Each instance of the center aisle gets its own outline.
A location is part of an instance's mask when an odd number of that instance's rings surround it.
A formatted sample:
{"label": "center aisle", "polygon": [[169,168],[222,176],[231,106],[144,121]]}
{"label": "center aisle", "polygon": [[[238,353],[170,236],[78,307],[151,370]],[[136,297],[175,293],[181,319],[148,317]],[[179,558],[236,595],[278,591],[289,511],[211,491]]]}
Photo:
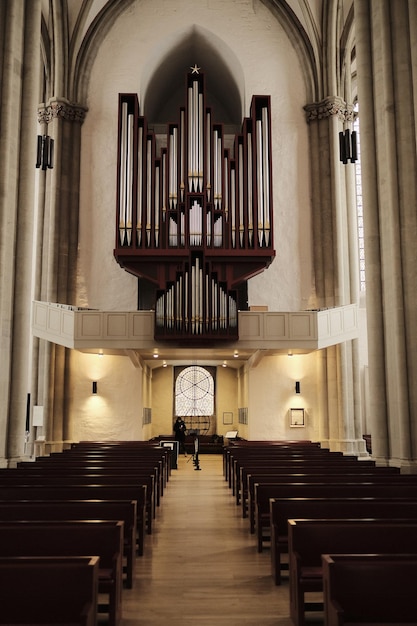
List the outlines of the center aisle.
{"label": "center aisle", "polygon": [[271,577],[269,549],[258,555],[255,537],[249,533],[248,520],[241,518],[241,509],[237,507],[223,475],[223,464],[221,455],[200,455],[200,471],[196,471],[191,458],[180,457],[177,471],[173,470],[158,511],[153,534],[146,536],[144,556],[137,559],[135,583],[133,589],[123,591],[123,626],[175,626],[179,625],[218,626],[293,626],[289,616],[288,583],[276,588]]}

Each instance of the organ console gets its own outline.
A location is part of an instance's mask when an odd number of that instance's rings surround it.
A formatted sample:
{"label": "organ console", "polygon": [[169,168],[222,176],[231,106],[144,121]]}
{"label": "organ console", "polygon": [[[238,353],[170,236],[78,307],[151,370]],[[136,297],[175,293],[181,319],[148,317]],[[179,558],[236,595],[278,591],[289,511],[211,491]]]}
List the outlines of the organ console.
{"label": "organ console", "polygon": [[253,96],[249,117],[244,119],[240,135],[235,135],[233,150],[226,148],[223,126],[213,120],[211,108],[206,106],[204,76],[195,65],[187,75],[185,105],[180,109],[177,122],[168,124],[166,146],[157,152],[157,139],[140,112],[137,94],[119,94],[116,232],[115,258],[122,268],[136,276],[146,278],[155,285],[155,339],[189,340],[197,344],[208,339],[238,340],[237,289],[241,283],[261,272],[271,263],[275,255],[273,247],[273,223],[270,96]]}

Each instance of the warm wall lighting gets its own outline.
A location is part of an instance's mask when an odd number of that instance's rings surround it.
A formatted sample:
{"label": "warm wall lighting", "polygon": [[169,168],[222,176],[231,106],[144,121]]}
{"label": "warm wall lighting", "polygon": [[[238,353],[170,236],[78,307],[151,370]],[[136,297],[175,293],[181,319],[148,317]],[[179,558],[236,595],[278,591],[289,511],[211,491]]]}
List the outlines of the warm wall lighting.
{"label": "warm wall lighting", "polygon": [[92,394],[96,394],[98,393],[97,388],[97,381],[93,381],[92,384]]}
{"label": "warm wall lighting", "polygon": [[300,394],[301,392],[300,386],[300,382],[298,381],[296,381],[295,384],[295,392],[296,394]]}
{"label": "warm wall lighting", "polygon": [[167,367],[167,363],[164,359],[163,363],[163,367],[166,368]]}
{"label": "warm wall lighting", "polygon": [[227,367],[227,364],[225,360],[222,364],[222,367]]}
{"label": "warm wall lighting", "polygon": [[234,358],[238,358],[239,356],[239,354],[237,350],[235,350],[234,353]]}
{"label": "warm wall lighting", "polygon": [[292,351],[290,349],[288,352],[288,357],[292,357],[293,355]]}

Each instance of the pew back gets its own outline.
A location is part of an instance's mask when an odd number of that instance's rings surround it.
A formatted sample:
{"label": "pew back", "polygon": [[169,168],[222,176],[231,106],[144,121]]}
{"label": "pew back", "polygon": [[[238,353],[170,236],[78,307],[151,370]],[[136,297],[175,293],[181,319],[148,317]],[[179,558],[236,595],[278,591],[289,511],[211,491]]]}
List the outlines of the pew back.
{"label": "pew back", "polygon": [[330,555],[322,556],[323,570],[325,626],[362,626],[380,624],[387,626],[417,626],[417,598],[415,584],[417,577],[417,555],[383,555],[379,554],[359,555],[348,554]]}
{"label": "pew back", "polygon": [[288,520],[303,518],[333,519],[352,518],[381,518],[385,519],[396,518],[417,520],[417,499],[411,498],[407,499],[393,498],[340,498],[287,498],[271,499],[270,504],[271,528],[271,569],[275,584],[280,585],[282,574],[287,564],[282,562],[282,555],[288,552]]}
{"label": "pew back", "polygon": [[[377,520],[373,519],[363,520],[346,519],[334,520],[303,519],[288,521],[288,541],[290,576],[290,614],[295,626],[304,626],[306,605],[305,594],[312,592],[320,592],[323,588],[322,565],[321,555],[325,553],[389,553],[406,554],[410,552],[417,553],[417,520]],[[323,602],[308,603],[309,610],[322,610]]]}
{"label": "pew back", "polygon": [[97,620],[98,579],[99,557],[78,557],[0,557],[0,587],[2,591],[1,612],[1,624],[34,624],[96,626]]}

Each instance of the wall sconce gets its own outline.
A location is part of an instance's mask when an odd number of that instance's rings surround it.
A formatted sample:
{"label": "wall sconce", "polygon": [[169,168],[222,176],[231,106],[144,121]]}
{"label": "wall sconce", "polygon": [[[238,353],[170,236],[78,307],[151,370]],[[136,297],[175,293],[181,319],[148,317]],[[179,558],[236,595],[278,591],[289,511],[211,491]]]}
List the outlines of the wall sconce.
{"label": "wall sconce", "polygon": [[52,169],[53,167],[54,141],[53,139],[46,135],[38,135],[37,140],[37,151],[36,168],[40,168],[45,171],[47,168]]}
{"label": "wall sconce", "polygon": [[296,394],[300,394],[301,392],[300,385],[300,381],[296,381],[295,384],[295,392]]}
{"label": "wall sconce", "polygon": [[339,132],[339,142],[340,160],[343,164],[347,164],[350,159],[350,163],[355,163],[357,159],[357,146],[356,131],[351,131],[347,128],[344,132]]}
{"label": "wall sconce", "polygon": [[96,394],[98,393],[97,388],[97,381],[93,381],[92,384],[92,394]]}

